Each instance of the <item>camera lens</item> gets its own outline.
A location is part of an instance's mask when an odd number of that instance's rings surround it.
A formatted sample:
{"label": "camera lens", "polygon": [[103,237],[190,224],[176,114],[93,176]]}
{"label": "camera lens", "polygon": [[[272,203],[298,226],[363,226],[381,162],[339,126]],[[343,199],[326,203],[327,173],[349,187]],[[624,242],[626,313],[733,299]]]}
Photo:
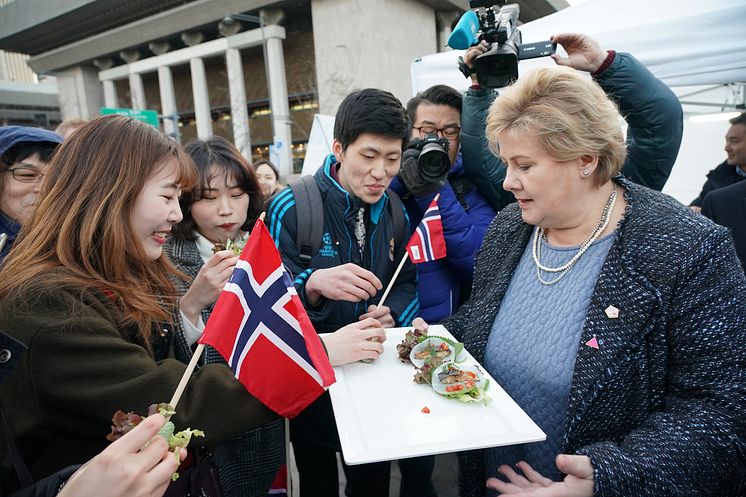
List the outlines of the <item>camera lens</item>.
{"label": "camera lens", "polygon": [[451,165],[447,150],[447,146],[444,147],[437,141],[425,143],[419,156],[418,162],[421,174],[424,180],[431,182],[437,181],[442,179],[450,169]]}

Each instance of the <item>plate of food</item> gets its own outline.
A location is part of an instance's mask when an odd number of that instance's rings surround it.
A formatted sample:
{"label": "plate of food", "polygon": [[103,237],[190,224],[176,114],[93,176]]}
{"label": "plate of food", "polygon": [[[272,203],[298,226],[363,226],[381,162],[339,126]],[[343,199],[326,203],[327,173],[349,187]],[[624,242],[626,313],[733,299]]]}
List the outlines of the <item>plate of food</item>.
{"label": "plate of food", "polygon": [[[545,434],[512,399],[466,349],[459,353],[449,344],[458,360],[432,366],[426,362],[420,369],[410,362],[411,351],[431,336],[458,343],[443,325],[431,325],[426,332],[409,328],[387,328],[383,354],[370,364],[356,362],[335,368],[336,382],[329,388],[344,459],[349,464],[358,464],[545,440]],[[449,363],[470,378],[469,371],[475,375],[474,384],[467,388],[467,378],[453,370],[443,370]],[[436,389],[462,384],[464,388],[443,395]],[[446,373],[441,380],[440,373]]]}

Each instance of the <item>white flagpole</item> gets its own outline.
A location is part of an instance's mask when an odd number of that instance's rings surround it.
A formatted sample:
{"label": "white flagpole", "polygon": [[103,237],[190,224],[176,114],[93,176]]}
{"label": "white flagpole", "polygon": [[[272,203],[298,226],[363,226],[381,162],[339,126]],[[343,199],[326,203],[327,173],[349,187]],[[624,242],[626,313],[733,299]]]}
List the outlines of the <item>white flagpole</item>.
{"label": "white flagpole", "polygon": [[[385,301],[393,286],[408,256],[408,253],[405,247],[405,251],[403,257],[398,266],[385,291],[382,297],[377,305],[378,307],[383,306]],[[437,203],[437,202],[441,193],[437,193],[433,200]]]}
{"label": "white flagpole", "polygon": [[290,436],[290,430],[289,419],[285,417],[285,438],[286,460],[286,489],[288,497],[294,497],[295,495],[292,479],[291,464]]}
{"label": "white flagpole", "polygon": [[402,268],[408,257],[406,249],[402,258],[382,297],[378,303],[377,307],[383,306],[385,301],[393,286]]}
{"label": "white flagpole", "polygon": [[190,361],[185,371],[169,404],[175,411],[177,405],[194,370],[198,361],[201,356],[205,346],[204,344],[198,344]]}

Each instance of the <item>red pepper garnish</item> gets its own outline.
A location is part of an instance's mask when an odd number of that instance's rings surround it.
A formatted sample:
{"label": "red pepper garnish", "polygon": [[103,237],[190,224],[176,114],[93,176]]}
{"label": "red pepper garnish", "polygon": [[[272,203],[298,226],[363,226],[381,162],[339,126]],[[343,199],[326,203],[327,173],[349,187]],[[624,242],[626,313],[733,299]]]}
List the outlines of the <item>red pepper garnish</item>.
{"label": "red pepper garnish", "polygon": [[455,385],[449,385],[445,387],[446,392],[452,392],[459,391],[464,389],[464,385],[462,384],[457,384]]}
{"label": "red pepper garnish", "polygon": [[420,411],[423,413],[428,414],[430,413],[430,409],[426,406]]}

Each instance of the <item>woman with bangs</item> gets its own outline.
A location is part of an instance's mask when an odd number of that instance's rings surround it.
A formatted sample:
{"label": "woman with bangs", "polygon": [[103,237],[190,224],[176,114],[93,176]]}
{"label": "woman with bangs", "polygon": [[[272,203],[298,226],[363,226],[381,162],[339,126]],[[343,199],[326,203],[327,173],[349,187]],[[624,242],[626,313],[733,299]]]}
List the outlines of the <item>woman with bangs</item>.
{"label": "woman with bangs", "polygon": [[[149,125],[121,116],[103,116],[84,125],[60,147],[49,168],[49,176],[40,195],[41,200],[0,273],[0,328],[28,347],[28,353],[4,383],[0,395],[10,433],[34,479],[42,478],[70,465],[84,463],[105,448],[113,414],[118,410],[145,414],[151,404],[169,401],[187,366],[170,357],[173,332],[170,323],[177,296],[171,279],[180,275],[162,255],[162,248],[173,226],[183,219],[178,202],[181,191],[196,182],[192,161],[177,144]],[[244,389],[227,368],[212,364],[193,374],[173,421],[177,426],[202,428],[213,441],[271,422],[276,416]],[[4,468],[2,489],[12,491],[12,470]],[[227,417],[215,405],[230,405],[233,416]]]}
{"label": "woman with bangs", "polygon": [[[110,115],[98,118],[80,127],[55,153],[35,211],[24,227],[0,274],[0,329],[27,347],[27,352],[3,383],[0,395],[8,432],[35,481],[93,457],[105,448],[113,414],[119,410],[146,414],[149,405],[169,401],[187,366],[173,357],[174,323],[178,294],[171,280],[184,277],[161,253],[172,228],[183,219],[179,201],[182,189],[190,190],[196,183],[194,164],[180,146],[150,126],[127,117]],[[204,443],[212,445],[277,419],[276,415],[246,391],[228,368],[219,364],[207,364],[191,376],[172,422],[178,427],[195,427],[205,431]],[[353,324],[323,338],[333,366],[355,361],[383,350],[381,344],[367,341],[370,337],[386,340],[381,324],[370,321]],[[0,491],[9,493],[19,487],[12,468],[4,465],[0,474]]]}
{"label": "woman with bangs", "polygon": [[617,108],[596,83],[565,67],[535,69],[499,94],[487,116],[486,134],[491,147],[508,167],[503,185],[517,200],[493,219],[476,259],[472,297],[456,314],[440,323],[453,333],[547,435],[544,442],[492,448],[463,454],[460,461],[460,496],[471,497],[499,494],[519,497],[746,496],[746,395],[746,304],[746,282],[728,232],[666,195],[631,182],[620,173],[626,154]]}
{"label": "woman with bangs", "polygon": [[[204,140],[194,140],[185,145],[185,152],[192,158],[197,170],[198,179],[197,186],[183,193],[181,205],[185,217],[174,229],[164,248],[169,259],[181,271],[193,279],[190,285],[180,280],[177,285],[181,298],[179,303],[181,327],[176,336],[180,359],[187,363],[191,357],[191,347],[196,343],[217,299],[238,260],[238,255],[226,247],[229,241],[238,248],[262,210],[264,201],[260,186],[250,165],[231,143],[219,136]],[[284,433],[282,420],[278,420],[225,441],[218,445],[213,452],[213,460],[217,466],[225,497],[266,497],[276,474],[284,462]],[[212,347],[206,346],[201,364],[228,364]]]}

